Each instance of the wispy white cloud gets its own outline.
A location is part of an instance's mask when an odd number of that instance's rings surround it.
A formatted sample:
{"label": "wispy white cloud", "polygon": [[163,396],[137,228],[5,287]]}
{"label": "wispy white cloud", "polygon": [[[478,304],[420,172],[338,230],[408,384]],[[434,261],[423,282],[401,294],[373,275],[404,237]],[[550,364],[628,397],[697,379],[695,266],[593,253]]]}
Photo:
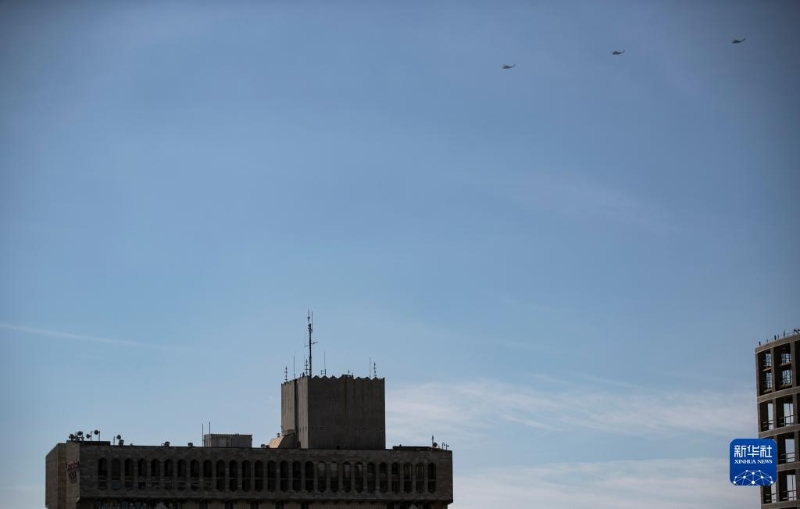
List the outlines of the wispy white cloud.
{"label": "wispy white cloud", "polygon": [[752,431],[755,421],[754,405],[750,391],[683,391],[648,389],[587,376],[578,376],[565,380],[540,378],[541,384],[535,387],[525,387],[489,380],[411,385],[389,390],[387,396],[387,428],[397,443],[411,442],[435,429],[451,441],[463,444],[474,443],[488,436],[492,431],[511,424],[547,430],[582,430],[613,435],[659,438],[680,436],[688,434],[727,437],[742,435]]}
{"label": "wispy white cloud", "polygon": [[505,192],[513,202],[524,208],[538,208],[573,217],[598,219],[625,225],[643,228],[656,233],[670,233],[678,230],[677,224],[667,213],[646,200],[633,194],[589,178],[566,172],[554,172],[538,171],[529,174],[519,180],[511,182],[511,186]]}
{"label": "wispy white cloud", "polygon": [[678,460],[613,461],[592,463],[562,463],[529,467],[512,467],[481,470],[467,475],[456,475],[454,482],[454,509],[483,509],[489,507],[534,507],[568,509],[637,509],[645,505],[651,509],[707,509],[711,507],[723,507],[727,509],[748,509],[759,506],[759,489],[733,486],[728,482],[728,464],[725,458],[693,458]]}
{"label": "wispy white cloud", "polygon": [[128,340],[100,337],[41,328],[15,324],[0,322],[0,329],[8,330],[25,334],[70,340],[99,343],[119,346],[149,349],[177,351],[181,351],[180,348],[169,346]]}

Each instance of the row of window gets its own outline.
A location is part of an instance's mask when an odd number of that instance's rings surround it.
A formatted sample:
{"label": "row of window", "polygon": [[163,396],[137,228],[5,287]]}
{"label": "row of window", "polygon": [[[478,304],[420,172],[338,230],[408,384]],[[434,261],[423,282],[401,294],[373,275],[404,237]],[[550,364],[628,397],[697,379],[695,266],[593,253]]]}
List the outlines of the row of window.
{"label": "row of window", "polygon": [[788,396],[772,401],[763,402],[759,406],[759,412],[761,424],[761,431],[768,431],[773,429],[788,426],[796,425],[794,397]]}
{"label": "row of window", "polygon": [[[163,508],[170,509],[209,509],[213,506],[211,502],[203,501],[187,503],[180,501],[151,501],[147,502],[139,501],[126,501],[97,501],[92,503],[92,509],[159,509]],[[285,503],[280,501],[272,502],[266,502],[252,501],[248,505],[249,509],[285,509]],[[224,509],[237,509],[244,506],[242,504],[229,501],[224,503]],[[391,502],[387,504],[387,509],[399,509],[403,506]],[[309,502],[300,502],[300,509],[309,509]],[[432,506],[428,504],[416,505],[421,509],[431,509]]]}
{"label": "row of window", "polygon": [[[164,507],[167,509],[187,509],[192,508],[205,509],[209,509],[210,503],[206,501],[195,502],[188,504],[178,501],[152,502],[134,501],[130,502],[126,501],[114,501],[110,502],[100,501],[92,503],[92,509],[158,509]],[[266,503],[255,501],[249,503],[249,509],[284,509],[284,503],[279,501]],[[233,509],[241,506],[232,501],[224,502],[224,509]],[[309,504],[305,502],[301,504],[301,509],[308,509]]]}
{"label": "row of window", "polygon": [[436,465],[432,463],[370,463],[305,462],[295,461],[267,462],[259,461],[215,461],[206,460],[201,463],[197,460],[187,460],[155,460],[111,459],[109,476],[109,461],[102,457],[98,462],[97,488],[106,489],[109,485],[115,490],[122,488],[143,490],[152,489],[183,490],[252,491],[262,492],[265,488],[270,492],[302,491],[361,492],[373,493],[377,490],[382,493],[390,492],[423,493],[426,489],[430,493],[436,492]]}
{"label": "row of window", "polygon": [[[781,365],[786,365],[791,364],[791,355],[790,351],[784,351],[778,353]],[[765,352],[763,357],[762,364],[762,368],[768,368],[773,366],[772,358],[772,354],[769,352]]]}
{"label": "row of window", "polygon": [[[792,369],[785,369],[780,372],[781,378],[780,388],[791,387],[792,385]],[[772,372],[765,372],[763,378],[762,391],[772,390],[774,388],[773,377]]]}

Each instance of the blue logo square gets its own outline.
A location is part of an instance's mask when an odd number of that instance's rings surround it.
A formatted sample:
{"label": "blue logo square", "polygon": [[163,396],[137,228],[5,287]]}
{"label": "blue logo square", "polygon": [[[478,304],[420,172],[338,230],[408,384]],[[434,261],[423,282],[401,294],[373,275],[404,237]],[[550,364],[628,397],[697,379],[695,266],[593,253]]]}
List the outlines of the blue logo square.
{"label": "blue logo square", "polygon": [[739,486],[769,486],[775,483],[777,476],[777,443],[771,439],[735,439],[730,444],[730,480],[732,484]]}

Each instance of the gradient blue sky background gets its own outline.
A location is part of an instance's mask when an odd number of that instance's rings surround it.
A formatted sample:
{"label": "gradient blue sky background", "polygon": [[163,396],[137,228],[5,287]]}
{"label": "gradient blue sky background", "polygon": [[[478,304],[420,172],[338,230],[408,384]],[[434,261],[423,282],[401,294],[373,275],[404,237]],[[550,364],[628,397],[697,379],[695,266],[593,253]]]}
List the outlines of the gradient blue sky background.
{"label": "gradient blue sky background", "polygon": [[119,433],[132,444],[199,442],[202,424],[211,420],[214,431],[252,433],[258,445],[279,431],[279,388],[285,367],[302,372],[306,309],[314,309],[319,371],[324,353],[328,374],[368,375],[370,357],[386,381],[389,444],[427,443],[432,433],[455,450],[455,509],[496,507],[621,508],[753,508],[758,502],[757,490],[729,486],[727,448],[732,438],[756,435],[753,349],[759,341],[800,325],[800,170],[800,42],[800,5],[795,2],[439,2],[3,2],[0,10],[0,433],[6,438],[0,472],[0,507],[43,508],[45,454],[72,431],[100,429],[105,440]]}

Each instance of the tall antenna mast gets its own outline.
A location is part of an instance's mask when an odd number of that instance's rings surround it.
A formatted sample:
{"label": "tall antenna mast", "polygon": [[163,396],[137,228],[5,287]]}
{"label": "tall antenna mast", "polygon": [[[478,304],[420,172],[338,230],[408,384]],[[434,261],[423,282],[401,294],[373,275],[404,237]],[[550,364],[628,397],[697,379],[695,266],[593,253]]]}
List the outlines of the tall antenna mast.
{"label": "tall antenna mast", "polygon": [[313,325],[313,313],[309,310],[307,315],[308,325],[308,349],[309,353],[308,360],[308,370],[309,376],[313,376],[312,361],[312,345],[317,343],[312,341]]}

